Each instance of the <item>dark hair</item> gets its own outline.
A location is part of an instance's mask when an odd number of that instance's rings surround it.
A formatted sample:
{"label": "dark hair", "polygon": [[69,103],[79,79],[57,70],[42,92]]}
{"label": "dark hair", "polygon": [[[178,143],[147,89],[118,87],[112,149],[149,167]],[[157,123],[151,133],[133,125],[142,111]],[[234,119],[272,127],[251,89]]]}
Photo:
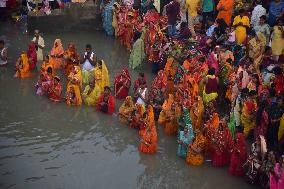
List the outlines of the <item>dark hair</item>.
{"label": "dark hair", "polygon": [[215,22],[214,18],[212,17],[210,17],[206,20],[210,22]]}
{"label": "dark hair", "polygon": [[141,72],[140,71],[139,76],[144,78],[145,74]]}
{"label": "dark hair", "polygon": [[134,33],[134,36],[133,41],[135,42],[137,40],[141,37],[141,33],[137,31]]}
{"label": "dark hair", "polygon": [[253,30],[249,30],[249,35],[253,37],[257,36],[256,35],[256,32]]}
{"label": "dark hair", "polygon": [[205,56],[204,58],[203,56],[199,58],[198,61],[204,63],[205,61]]}
{"label": "dark hair", "polygon": [[267,16],[264,15],[260,16],[260,19],[264,19],[262,20],[266,21],[266,17]]}
{"label": "dark hair", "polygon": [[91,44],[87,44],[86,47],[87,48],[91,49],[92,48]]}
{"label": "dark hair", "polygon": [[241,14],[245,12],[245,10],[244,9],[240,9],[239,12],[239,14]]}
{"label": "dark hair", "polygon": [[49,67],[48,66],[47,73],[52,73],[52,69],[53,68]]}
{"label": "dark hair", "polygon": [[230,63],[231,65],[233,61],[231,58],[227,58],[229,59],[226,59],[226,62]]}
{"label": "dark hair", "polygon": [[4,40],[0,40],[0,44],[4,44],[3,45],[5,44]]}
{"label": "dark hair", "polygon": [[215,69],[213,68],[209,68],[208,73],[208,75],[214,75],[215,73]]}
{"label": "dark hair", "polygon": [[49,55],[46,55],[45,58],[49,59]]}
{"label": "dark hair", "polygon": [[247,88],[243,88],[241,91],[241,96],[242,98],[246,96],[249,92],[249,89]]}
{"label": "dark hair", "polygon": [[271,88],[269,90],[270,97],[275,97],[276,96],[276,92],[274,88],[271,86]]}
{"label": "dark hair", "polygon": [[102,65],[103,61],[101,60],[99,60],[98,63],[98,65]]}
{"label": "dark hair", "polygon": [[271,47],[270,46],[266,46],[265,49],[265,53],[267,53],[270,49],[271,51]]}
{"label": "dark hair", "polygon": [[111,93],[111,88],[109,86],[105,86],[104,89],[105,90],[109,90]]}
{"label": "dark hair", "polygon": [[253,96],[257,95],[257,92],[255,90],[251,90],[249,93],[249,96]]}
{"label": "dark hair", "polygon": [[187,27],[187,22],[182,22],[180,27],[182,28]]}
{"label": "dark hair", "polygon": [[282,74],[282,69],[281,68],[277,66],[278,67],[273,68],[273,72],[275,75],[279,75]]}

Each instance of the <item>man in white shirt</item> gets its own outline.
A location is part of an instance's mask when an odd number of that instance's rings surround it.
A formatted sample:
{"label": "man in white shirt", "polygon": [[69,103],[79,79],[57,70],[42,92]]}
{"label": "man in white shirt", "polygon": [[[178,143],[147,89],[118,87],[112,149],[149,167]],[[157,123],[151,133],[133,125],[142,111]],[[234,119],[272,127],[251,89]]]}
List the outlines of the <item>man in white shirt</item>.
{"label": "man in white shirt", "polygon": [[264,15],[266,15],[266,10],[262,5],[260,0],[258,0],[256,2],[257,4],[254,8],[252,12],[251,21],[251,23],[252,27],[256,26],[259,22],[260,17]]}
{"label": "man in white shirt", "polygon": [[95,54],[92,50],[92,48],[90,44],[87,44],[86,46],[86,50],[83,57],[82,66],[82,73],[83,83],[88,84],[89,82],[90,77],[92,77],[93,76],[94,68],[96,62],[96,58]]}
{"label": "man in white shirt", "polygon": [[35,30],[34,35],[34,37],[32,41],[36,44],[36,48],[37,58],[38,61],[42,61],[43,59],[43,50],[45,46],[44,39],[40,36],[39,31],[40,30]]}

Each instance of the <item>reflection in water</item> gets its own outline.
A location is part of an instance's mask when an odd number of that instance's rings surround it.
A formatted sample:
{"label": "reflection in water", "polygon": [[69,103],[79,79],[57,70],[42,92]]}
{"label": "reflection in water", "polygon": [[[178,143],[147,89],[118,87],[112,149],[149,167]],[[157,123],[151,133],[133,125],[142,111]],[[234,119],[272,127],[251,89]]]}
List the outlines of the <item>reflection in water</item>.
{"label": "reflection in water", "polygon": [[[66,188],[70,189],[109,188],[148,188],[232,188],[250,188],[244,181],[227,175],[226,170],[213,168],[208,165],[197,167],[188,167],[184,160],[177,158],[176,153],[176,139],[172,137],[167,137],[158,128],[159,138],[158,153],[154,155],[148,155],[140,154],[137,148],[139,141],[137,131],[120,124],[117,117],[105,115],[96,112],[94,107],[68,107],[64,103],[56,104],[43,97],[36,96],[33,87],[37,77],[21,80],[13,78],[14,71],[13,69],[14,63],[22,49],[26,50],[26,45],[31,37],[22,33],[25,33],[8,24],[4,24],[4,27],[0,26],[0,38],[8,41],[10,59],[8,69],[0,69],[0,188],[40,189]],[[121,47],[119,43],[101,33],[94,32],[90,33],[72,34],[68,33],[60,34],[43,34],[46,44],[46,50],[51,49],[54,39],[61,38],[65,47],[71,41],[76,43],[79,52],[83,52],[86,44],[91,43],[99,57],[105,60],[109,68],[112,84],[114,77],[124,67],[128,66],[128,55],[125,49]],[[133,81],[136,77],[138,71],[131,71]],[[117,109],[122,102],[117,100]],[[148,73],[149,80],[153,77]]]}

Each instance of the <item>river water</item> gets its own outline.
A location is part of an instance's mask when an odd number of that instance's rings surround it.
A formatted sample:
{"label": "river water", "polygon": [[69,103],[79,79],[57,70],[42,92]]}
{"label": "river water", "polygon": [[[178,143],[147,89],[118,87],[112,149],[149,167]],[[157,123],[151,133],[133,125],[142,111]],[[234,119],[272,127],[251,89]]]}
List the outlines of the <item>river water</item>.
{"label": "river water", "polygon": [[[159,139],[157,155],[147,155],[139,153],[138,149],[139,139],[137,132],[119,123],[117,117],[104,115],[96,112],[94,108],[85,106],[77,107],[68,107],[64,103],[54,104],[44,97],[35,96],[34,86],[36,78],[23,79],[21,80],[13,78],[14,71],[13,66],[22,49],[26,50],[28,42],[33,37],[26,34],[22,25],[15,25],[8,23],[0,24],[0,39],[5,39],[9,48],[9,59],[10,65],[6,68],[0,68],[0,188],[29,189],[92,189],[121,188],[125,189],[144,188],[148,189],[157,188],[179,188],[202,189],[212,188],[227,189],[248,189],[253,187],[245,183],[243,179],[229,176],[226,168],[213,168],[208,161],[204,166],[193,167],[188,165],[176,155],[177,145],[175,137],[164,136],[162,128],[158,128]],[[91,43],[93,48],[100,58],[104,59],[109,69],[112,82],[115,74],[128,65],[128,55],[125,49],[115,40],[99,32],[75,32],[69,33],[51,34],[43,33],[46,44],[45,53],[51,49],[54,39],[61,38],[65,47],[71,41],[76,43],[79,52],[83,53],[85,44]],[[132,71],[132,81],[136,78],[138,71]],[[148,79],[152,78],[149,69],[146,69]],[[117,109],[121,102],[117,102]]]}

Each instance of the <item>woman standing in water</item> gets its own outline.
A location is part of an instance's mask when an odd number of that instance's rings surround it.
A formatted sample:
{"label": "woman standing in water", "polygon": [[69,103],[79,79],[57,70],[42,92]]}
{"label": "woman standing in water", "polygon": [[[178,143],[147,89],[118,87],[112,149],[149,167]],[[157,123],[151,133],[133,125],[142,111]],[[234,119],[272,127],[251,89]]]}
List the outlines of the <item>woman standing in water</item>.
{"label": "woman standing in water", "polygon": [[[37,65],[37,60],[38,62],[37,58],[36,49],[36,44],[33,42],[31,42],[28,47],[27,55],[29,60],[29,68],[31,71],[35,70],[35,69]],[[43,60],[42,58],[41,60]]]}
{"label": "woman standing in water", "polygon": [[229,168],[229,174],[237,176],[243,176],[244,172],[243,171],[243,166],[247,158],[247,150],[245,138],[243,134],[241,133],[237,133],[236,136],[236,138],[233,144]]}
{"label": "woman standing in water", "polygon": [[54,42],[53,48],[52,49],[50,53],[50,63],[53,64],[54,68],[54,69],[58,69],[62,68],[62,57],[63,59],[64,50],[60,39],[56,39]]}
{"label": "woman standing in water", "polygon": [[[151,114],[153,115],[147,115],[145,122],[146,127],[144,132],[141,132],[141,138],[139,147],[139,151],[143,153],[147,153],[149,154],[156,153],[157,151],[157,143],[158,141],[156,128],[155,124],[154,117],[151,110],[150,112],[148,109],[148,114],[152,113]],[[150,104],[148,108],[152,109],[152,107]]]}
{"label": "woman standing in water", "polygon": [[193,129],[192,126],[190,118],[188,109],[185,108],[183,109],[184,113],[184,119],[183,117],[185,124],[184,122],[185,126],[184,129],[179,131],[178,142],[178,149],[177,153],[179,157],[185,158],[187,157],[188,147],[191,143],[194,137]]}
{"label": "woman standing in water", "polygon": [[131,84],[131,79],[130,74],[127,68],[124,68],[120,74],[115,77],[114,85],[115,91],[115,97],[119,99],[123,99],[127,97],[128,95]]}
{"label": "woman standing in water", "polygon": [[102,2],[100,6],[101,12],[102,10],[103,27],[107,34],[108,35],[110,36],[114,34],[114,29],[112,25],[113,14],[113,10],[114,0],[102,0]]}

